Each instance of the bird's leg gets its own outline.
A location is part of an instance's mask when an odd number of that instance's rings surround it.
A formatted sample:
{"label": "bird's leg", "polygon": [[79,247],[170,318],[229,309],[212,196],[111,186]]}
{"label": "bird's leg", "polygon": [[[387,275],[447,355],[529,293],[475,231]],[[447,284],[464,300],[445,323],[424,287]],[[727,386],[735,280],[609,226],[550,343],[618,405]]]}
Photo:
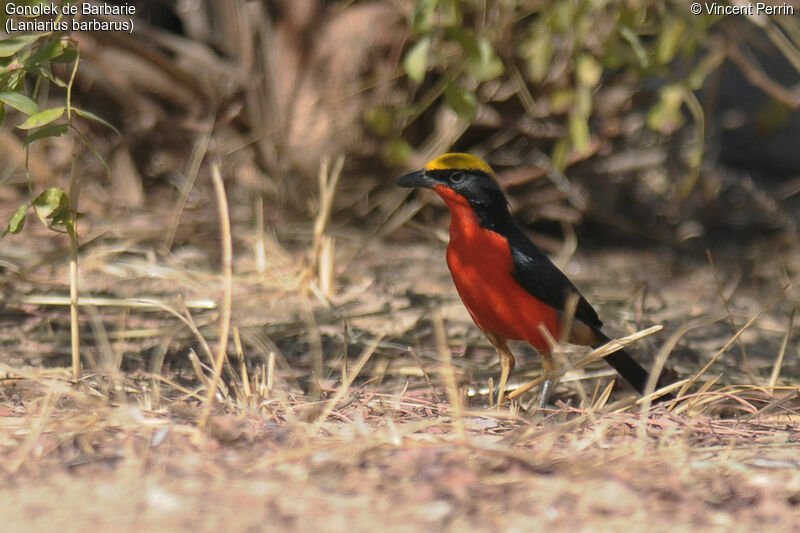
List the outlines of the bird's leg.
{"label": "bird's leg", "polygon": [[487,338],[496,350],[500,361],[501,369],[500,379],[498,385],[495,404],[498,405],[504,401],[504,395],[509,376],[515,365],[515,359],[508,347],[505,339],[489,331],[484,331]]}
{"label": "bird's leg", "polygon": [[554,380],[557,379],[555,362],[551,353],[547,352],[542,352],[542,363],[544,380],[542,384],[541,397],[539,407],[541,410],[547,406]]}

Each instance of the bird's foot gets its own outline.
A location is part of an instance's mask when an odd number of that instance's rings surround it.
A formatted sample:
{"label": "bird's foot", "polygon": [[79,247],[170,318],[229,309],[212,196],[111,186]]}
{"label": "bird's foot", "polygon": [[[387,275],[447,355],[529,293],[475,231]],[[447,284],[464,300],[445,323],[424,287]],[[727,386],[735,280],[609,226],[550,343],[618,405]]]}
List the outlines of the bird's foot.
{"label": "bird's foot", "polygon": [[552,388],[553,381],[550,379],[545,379],[542,384],[541,398],[539,405],[539,409],[547,408],[548,403],[550,395]]}
{"label": "bird's foot", "polygon": [[503,393],[501,396],[501,389],[499,385],[495,388],[493,387],[491,391],[491,406],[499,406],[502,401],[505,401],[505,396]]}

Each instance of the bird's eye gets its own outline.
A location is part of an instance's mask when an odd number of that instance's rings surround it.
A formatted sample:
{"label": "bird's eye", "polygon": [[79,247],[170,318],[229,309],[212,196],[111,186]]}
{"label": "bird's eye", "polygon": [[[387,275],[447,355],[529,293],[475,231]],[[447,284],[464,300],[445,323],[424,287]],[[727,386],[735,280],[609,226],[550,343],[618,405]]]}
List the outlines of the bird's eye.
{"label": "bird's eye", "polygon": [[451,183],[456,184],[463,182],[463,181],[465,177],[464,173],[460,172],[455,172],[457,173],[452,174],[449,179]]}

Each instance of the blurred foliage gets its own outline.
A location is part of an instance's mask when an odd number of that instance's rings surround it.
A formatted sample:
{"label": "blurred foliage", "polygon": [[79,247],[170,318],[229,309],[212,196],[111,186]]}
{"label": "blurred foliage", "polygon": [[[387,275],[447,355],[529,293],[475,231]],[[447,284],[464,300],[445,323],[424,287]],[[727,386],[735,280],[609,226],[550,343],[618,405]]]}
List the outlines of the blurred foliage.
{"label": "blurred foliage", "polygon": [[[614,71],[632,74],[639,81],[658,77],[664,80],[660,99],[650,110],[647,121],[649,128],[669,134],[684,124],[682,107],[693,91],[699,89],[712,68],[718,63],[697,55],[707,37],[708,29],[718,18],[692,15],[684,2],[656,1],[630,2],[561,0],[553,2],[506,1],[496,6],[496,23],[488,23],[479,3],[466,0],[418,0],[409,23],[416,40],[405,55],[404,66],[409,78],[421,84],[427,75],[446,79],[444,91],[446,104],[461,117],[471,120],[475,116],[477,86],[505,74],[504,61],[523,64],[527,82],[552,86],[551,97],[560,99],[562,107],[568,108],[567,133],[554,147],[552,161],[557,168],[563,168],[570,149],[584,155],[590,147],[590,120],[593,110],[592,94],[602,81],[604,72]],[[692,64],[689,75],[674,79],[671,63],[678,57]],[[517,37],[502,60],[493,43],[508,44],[508,34]]]}
{"label": "blurred foliage", "polygon": [[[27,151],[31,143],[50,137],[59,137],[71,129],[102,162],[102,157],[83,134],[73,125],[73,114],[103,125],[115,131],[114,127],[92,112],[72,106],[69,97],[80,59],[77,43],[59,31],[38,33],[22,33],[0,41],[0,127],[6,119],[6,107],[12,108],[27,118],[15,126],[26,134],[22,142]],[[40,219],[49,229],[65,232],[76,239],[75,229],[77,197],[73,203],[65,191],[56,187],[50,187],[37,195],[32,184],[28,179],[30,202],[17,207],[2,235],[19,233],[23,229],[28,209],[32,207]],[[45,88],[50,84],[66,90],[68,97],[65,104],[42,108],[39,103],[40,95],[48,93]],[[72,64],[70,79],[65,80],[54,74],[53,67],[57,63]],[[73,176],[72,184],[77,179]]]}
{"label": "blurred foliage", "polygon": [[[789,17],[733,17],[693,15],[684,0],[500,0],[425,0],[371,1],[271,0],[267,2],[234,1],[222,3],[198,1],[189,10],[167,1],[138,1],[134,36],[116,32],[82,32],[79,36],[81,60],[71,95],[67,93],[69,70],[78,65],[76,42],[57,34],[17,35],[0,43],[0,114],[14,107],[13,130],[23,153],[25,144],[53,135],[86,135],[113,167],[115,191],[130,186],[124,205],[139,206],[147,188],[164,184],[185,196],[211,156],[224,158],[246,201],[255,193],[278,205],[306,211],[321,160],[345,154],[353,192],[387,186],[384,165],[413,166],[448,149],[474,151],[502,167],[529,173],[506,184],[520,185],[546,173],[559,192],[548,204],[575,197],[552,175],[589,158],[658,144],[664,157],[650,166],[662,173],[647,184],[656,199],[683,197],[695,189],[706,141],[721,129],[709,103],[721,93],[718,76],[724,64],[777,103],[763,115],[759,131],[775,130],[787,122],[788,110],[798,109],[797,91],[762,66],[760,52],[777,50],[790,68],[800,65],[800,25]],[[99,123],[99,115],[121,128],[122,143],[104,127],[71,128],[75,114]],[[69,158],[39,157],[41,165],[64,176],[69,170]],[[379,203],[365,203],[356,211],[363,218]],[[88,176],[100,166],[80,163]],[[755,119],[740,112],[737,124]],[[580,212],[584,203],[569,201]]]}
{"label": "blurred foliage", "polygon": [[403,64],[408,77],[418,84],[421,92],[412,105],[415,111],[400,118],[398,138],[420,113],[419,106],[434,104],[429,91],[444,93],[445,103],[461,118],[474,121],[477,107],[488,99],[481,90],[487,83],[505,74],[513,81],[516,70],[523,78],[525,87],[515,86],[515,91],[531,93],[526,111],[530,114],[533,103],[538,113],[554,117],[564,126],[564,133],[551,148],[551,162],[556,169],[563,170],[571,154],[585,156],[590,152],[597,91],[609,77],[624,78],[629,86],[648,85],[657,96],[649,105],[645,122],[649,129],[668,136],[686,124],[687,114],[692,117],[695,130],[695,142],[687,161],[691,171],[680,191],[685,194],[692,188],[702,158],[704,135],[704,112],[694,95],[724,60],[724,49],[711,38],[711,27],[726,17],[692,14],[685,1],[657,0],[623,1],[604,0],[508,1],[491,3],[466,0],[417,0],[409,22],[414,41],[409,47]]}

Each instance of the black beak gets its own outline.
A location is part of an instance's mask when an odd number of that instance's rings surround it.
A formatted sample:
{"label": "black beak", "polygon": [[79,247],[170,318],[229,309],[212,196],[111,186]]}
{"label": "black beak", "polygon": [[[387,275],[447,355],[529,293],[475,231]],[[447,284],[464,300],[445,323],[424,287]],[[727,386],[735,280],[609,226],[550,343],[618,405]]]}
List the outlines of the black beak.
{"label": "black beak", "polygon": [[405,175],[396,181],[396,185],[400,187],[411,188],[421,187],[424,188],[434,188],[437,182],[426,174],[425,169]]}

